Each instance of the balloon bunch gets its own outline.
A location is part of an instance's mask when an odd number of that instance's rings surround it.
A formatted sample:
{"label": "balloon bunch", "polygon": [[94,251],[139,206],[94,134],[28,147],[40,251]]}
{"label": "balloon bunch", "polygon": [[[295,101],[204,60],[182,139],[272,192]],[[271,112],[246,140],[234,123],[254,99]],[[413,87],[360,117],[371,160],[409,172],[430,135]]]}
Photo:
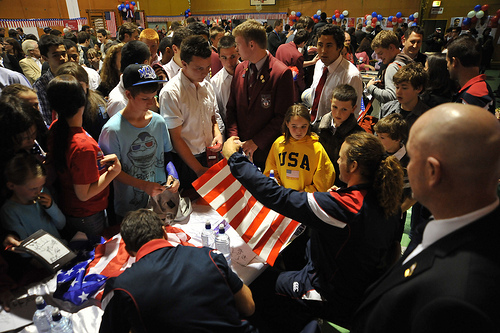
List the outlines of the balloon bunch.
{"label": "balloon bunch", "polygon": [[373,27],[375,27],[378,25],[380,25],[382,20],[384,19],[382,15],[380,14],[376,14],[378,13],[374,11],[371,15],[369,14],[365,15],[365,23],[367,26],[370,25]]}
{"label": "balloon bunch", "polygon": [[291,14],[289,16],[289,25],[292,26],[295,22],[299,21],[298,20],[302,15],[302,13],[300,12],[291,11]]}
{"label": "balloon bunch", "polygon": [[321,9],[318,9],[316,13],[316,14],[313,15],[312,18],[315,23],[318,23],[320,19],[320,16],[322,12]]}
{"label": "balloon bunch", "polygon": [[185,10],[184,14],[185,18],[187,18],[191,16],[192,14],[190,9],[188,8],[189,9]]}
{"label": "balloon bunch", "polygon": [[417,12],[413,13],[415,14],[410,14],[408,18],[408,21],[412,23],[409,24],[409,26],[417,25],[418,21],[418,19],[419,13]]}
{"label": "balloon bunch", "polygon": [[338,11],[340,10],[335,10],[334,14],[331,19],[339,23],[350,14],[349,13],[347,10],[345,10],[342,12]]}
{"label": "balloon bunch", "polygon": [[134,1],[130,2],[129,1],[125,1],[125,2],[118,5],[117,7],[119,11],[124,13],[123,15],[127,17],[133,18],[133,14],[135,10],[136,3]]}
{"label": "balloon bunch", "polygon": [[[465,26],[476,23],[478,19],[480,19],[484,17],[489,8],[489,4],[482,5],[482,6],[478,4],[478,5],[474,6],[474,9],[468,12],[467,16],[461,23]],[[492,23],[496,24],[498,23],[498,19],[500,16],[499,14],[500,10],[499,10],[494,18],[492,18]]]}
{"label": "balloon bunch", "polygon": [[[392,24],[402,24],[404,21],[403,17],[402,19],[402,14],[401,12],[397,12],[395,16],[389,16],[388,19],[390,21],[394,23]],[[417,19],[418,17],[418,12],[412,14],[414,19]],[[416,22],[416,20],[413,21]]]}

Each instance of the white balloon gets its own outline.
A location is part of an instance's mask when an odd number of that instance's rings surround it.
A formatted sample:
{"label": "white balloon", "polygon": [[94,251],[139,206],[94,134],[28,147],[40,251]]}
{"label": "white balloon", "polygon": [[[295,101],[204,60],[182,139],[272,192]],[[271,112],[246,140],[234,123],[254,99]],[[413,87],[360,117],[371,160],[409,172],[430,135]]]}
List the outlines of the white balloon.
{"label": "white balloon", "polygon": [[477,12],[476,15],[477,18],[480,19],[484,16],[484,11],[481,10]]}
{"label": "white balloon", "polygon": [[476,14],[477,13],[473,10],[469,12],[468,11],[467,17],[469,18],[473,18]]}
{"label": "white balloon", "polygon": [[349,12],[346,10],[344,10],[343,13],[344,16],[348,16]]}
{"label": "white balloon", "polygon": [[413,18],[418,18],[419,15],[418,12],[415,12],[413,16],[415,17]]}
{"label": "white balloon", "polygon": [[368,15],[367,18],[367,20],[371,21],[372,19],[372,15]]}
{"label": "white balloon", "polygon": [[380,26],[381,24],[380,20],[379,22],[378,20],[376,23],[377,26]]}
{"label": "white balloon", "polygon": [[336,22],[339,23],[341,22],[341,19],[340,18],[336,18]]}
{"label": "white balloon", "polygon": [[296,15],[296,12],[295,11],[291,11],[291,15],[294,16]]}
{"label": "white balloon", "polygon": [[124,7],[122,11],[125,12],[128,10]]}
{"label": "white balloon", "polygon": [[321,15],[322,12],[319,8],[316,14],[318,15]]}

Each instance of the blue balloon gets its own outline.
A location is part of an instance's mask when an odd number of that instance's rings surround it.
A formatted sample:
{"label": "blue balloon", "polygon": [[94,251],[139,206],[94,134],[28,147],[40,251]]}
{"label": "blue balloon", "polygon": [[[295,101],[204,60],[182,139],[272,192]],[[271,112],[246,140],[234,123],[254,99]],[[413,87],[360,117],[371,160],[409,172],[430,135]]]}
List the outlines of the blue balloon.
{"label": "blue balloon", "polygon": [[414,17],[412,13],[409,17],[409,20],[412,21],[414,20]]}
{"label": "blue balloon", "polygon": [[482,6],[478,4],[478,6],[477,4],[474,8],[474,11],[477,12],[481,10]]}
{"label": "blue balloon", "polygon": [[390,22],[391,20],[392,22],[393,16],[389,16],[388,19]]}
{"label": "blue balloon", "polygon": [[128,4],[126,4],[125,7],[127,10],[130,9],[130,5]]}
{"label": "blue balloon", "polygon": [[340,19],[344,19],[344,15],[342,14],[340,14],[339,17]]}
{"label": "blue balloon", "polygon": [[208,18],[206,21],[207,26],[208,25],[210,25],[210,21]]}
{"label": "blue balloon", "polygon": [[396,16],[397,18],[401,18],[402,17],[402,13],[401,12],[397,12]]}
{"label": "blue balloon", "polygon": [[466,17],[468,18],[464,18],[462,23],[465,27],[466,26],[470,23],[470,18]]}
{"label": "blue balloon", "polygon": [[136,3],[133,1],[130,3],[134,6],[136,6]]}
{"label": "blue balloon", "polygon": [[186,12],[185,17],[186,18],[190,17],[189,16]]}
{"label": "blue balloon", "polygon": [[300,12],[296,12],[296,16],[300,18],[302,15],[302,13]]}
{"label": "blue balloon", "polygon": [[318,19],[320,17],[316,14],[314,14],[313,17],[314,19]]}
{"label": "blue balloon", "polygon": [[121,11],[123,10],[124,6],[125,5],[121,4],[118,6],[118,10]]}
{"label": "blue balloon", "polygon": [[377,13],[375,12],[376,11],[372,12],[372,18],[375,17],[377,17]]}
{"label": "blue balloon", "polygon": [[188,14],[190,12],[192,11],[189,9],[187,9]]}
{"label": "blue balloon", "polygon": [[188,10],[187,11],[186,9],[185,14],[188,14]]}
{"label": "blue balloon", "polygon": [[377,16],[378,20],[378,21],[382,21],[383,20],[383,16],[380,14]]}

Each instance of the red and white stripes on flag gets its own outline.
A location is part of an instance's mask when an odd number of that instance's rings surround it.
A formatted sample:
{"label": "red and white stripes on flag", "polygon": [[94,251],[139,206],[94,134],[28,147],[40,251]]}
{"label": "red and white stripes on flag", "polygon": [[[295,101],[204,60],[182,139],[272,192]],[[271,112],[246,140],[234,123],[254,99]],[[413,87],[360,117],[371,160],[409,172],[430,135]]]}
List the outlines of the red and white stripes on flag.
{"label": "red and white stripes on flag", "polygon": [[212,167],[192,184],[195,189],[221,216],[225,218],[254,252],[269,264],[273,265],[280,251],[285,248],[294,232],[300,224],[264,206],[253,197],[230,172],[229,167],[225,159]]}
{"label": "red and white stripes on flag", "polygon": [[112,37],[116,37],[117,31],[116,20],[114,11],[109,11],[111,12],[105,12],[105,17],[107,30],[109,31]]}

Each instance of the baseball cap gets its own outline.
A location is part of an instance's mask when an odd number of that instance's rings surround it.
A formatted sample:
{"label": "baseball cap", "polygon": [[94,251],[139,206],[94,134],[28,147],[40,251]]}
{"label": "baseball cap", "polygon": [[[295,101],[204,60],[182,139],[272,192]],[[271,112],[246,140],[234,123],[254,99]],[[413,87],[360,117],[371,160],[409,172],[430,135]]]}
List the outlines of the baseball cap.
{"label": "baseball cap", "polygon": [[42,30],[46,33],[51,33],[49,32],[53,29],[52,28],[48,27],[46,27]]}
{"label": "baseball cap", "polygon": [[154,83],[169,82],[165,80],[158,80],[154,70],[151,66],[143,64],[132,64],[127,66],[123,73],[123,80],[124,88],[127,89],[131,87],[150,83]]}

